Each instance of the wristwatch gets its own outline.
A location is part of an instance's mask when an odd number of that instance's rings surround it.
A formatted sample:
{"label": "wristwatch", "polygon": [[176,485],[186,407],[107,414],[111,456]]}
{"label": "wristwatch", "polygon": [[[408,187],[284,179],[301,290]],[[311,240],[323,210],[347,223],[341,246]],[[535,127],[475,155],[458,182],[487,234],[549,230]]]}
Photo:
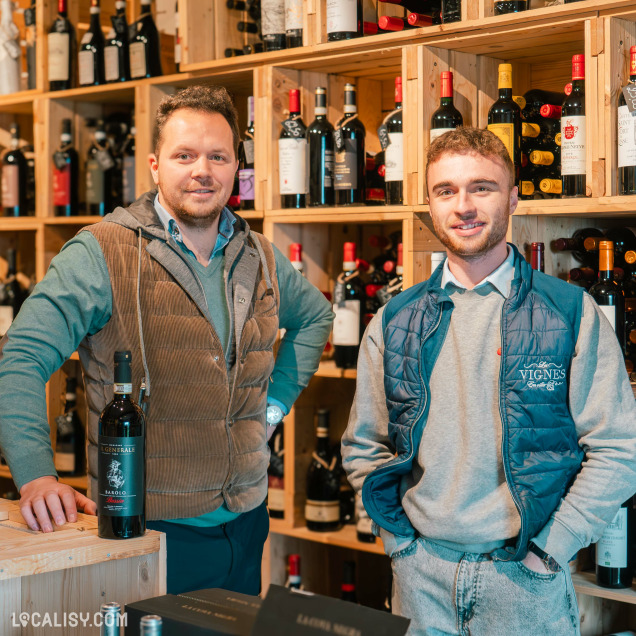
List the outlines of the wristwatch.
{"label": "wristwatch", "polygon": [[282,409],[278,406],[273,404],[269,404],[266,409],[266,420],[268,425],[274,427],[278,425],[282,421],[284,417],[284,413]]}
{"label": "wristwatch", "polygon": [[561,567],[556,560],[532,542],[530,542],[527,550],[540,557],[547,571],[552,572],[559,572],[561,569]]}

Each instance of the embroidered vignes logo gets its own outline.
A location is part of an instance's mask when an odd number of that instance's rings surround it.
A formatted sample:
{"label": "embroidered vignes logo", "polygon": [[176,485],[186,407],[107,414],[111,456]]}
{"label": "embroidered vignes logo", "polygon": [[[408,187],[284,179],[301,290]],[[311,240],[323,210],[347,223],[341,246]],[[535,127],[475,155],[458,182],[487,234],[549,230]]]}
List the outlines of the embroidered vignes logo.
{"label": "embroidered vignes logo", "polygon": [[540,361],[542,362],[524,365],[524,369],[519,371],[523,380],[528,388],[533,389],[545,389],[549,391],[554,391],[556,387],[563,384],[566,376],[566,372],[562,365]]}

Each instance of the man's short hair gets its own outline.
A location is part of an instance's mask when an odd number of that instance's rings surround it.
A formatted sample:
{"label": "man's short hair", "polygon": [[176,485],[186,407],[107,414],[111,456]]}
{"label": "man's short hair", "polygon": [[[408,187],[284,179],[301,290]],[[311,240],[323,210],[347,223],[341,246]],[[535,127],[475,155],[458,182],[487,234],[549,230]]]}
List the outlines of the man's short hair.
{"label": "man's short hair", "polygon": [[425,172],[428,185],[428,172],[429,166],[437,161],[445,154],[475,154],[492,159],[498,159],[504,166],[509,175],[509,185],[511,189],[515,184],[515,168],[508,151],[504,144],[495,134],[487,130],[470,127],[460,127],[447,132],[435,139],[428,149],[427,154],[426,170]]}
{"label": "man's short hair", "polygon": [[238,156],[238,149],[240,138],[237,110],[227,90],[221,86],[212,86],[194,85],[181,90],[173,95],[167,96],[162,99],[157,109],[153,134],[153,152],[158,155],[162,139],[162,131],[167,121],[177,110],[186,109],[207,113],[217,113],[223,116],[231,128],[235,158]]}

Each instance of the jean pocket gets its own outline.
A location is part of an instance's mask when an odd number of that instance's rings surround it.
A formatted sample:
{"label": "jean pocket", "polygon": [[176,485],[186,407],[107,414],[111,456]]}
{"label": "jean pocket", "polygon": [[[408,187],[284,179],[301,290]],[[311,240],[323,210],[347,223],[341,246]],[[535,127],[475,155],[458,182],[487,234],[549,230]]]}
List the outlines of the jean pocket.
{"label": "jean pocket", "polygon": [[406,546],[395,552],[390,556],[393,561],[403,559],[414,554],[416,551],[419,543],[419,539],[414,539],[411,543]]}
{"label": "jean pocket", "polygon": [[563,574],[563,570],[561,569],[557,571],[536,572],[527,566],[521,561],[514,561],[513,563],[516,567],[520,575],[535,581],[551,582],[555,580]]}

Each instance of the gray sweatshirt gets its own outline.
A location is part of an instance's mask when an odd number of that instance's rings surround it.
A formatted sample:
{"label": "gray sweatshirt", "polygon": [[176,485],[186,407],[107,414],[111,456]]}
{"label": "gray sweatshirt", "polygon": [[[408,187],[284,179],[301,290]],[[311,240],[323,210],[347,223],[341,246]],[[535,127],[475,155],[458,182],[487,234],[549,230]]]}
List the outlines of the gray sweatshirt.
{"label": "gray sweatshirt", "polygon": [[[401,485],[402,504],[417,533],[463,551],[489,552],[519,534],[520,518],[505,481],[501,453],[502,425],[498,409],[500,355],[500,319],[503,302],[508,294],[513,273],[510,259],[472,290],[463,289],[446,268],[443,280],[455,306],[446,338],[430,378],[430,411],[411,473],[403,477]],[[597,540],[619,505],[636,491],[636,404],[626,373],[620,348],[611,326],[589,294],[584,294],[584,306],[575,355],[571,364],[569,396],[570,408],[581,446],[586,454],[581,472],[545,527],[532,540],[563,566],[580,549]],[[394,456],[388,437],[388,414],[384,392],[382,316],[380,311],[367,328],[359,354],[357,389],[342,447],[344,467],[354,488],[359,491],[367,474]],[[388,555],[405,546],[412,538],[395,537],[381,529]]]}

